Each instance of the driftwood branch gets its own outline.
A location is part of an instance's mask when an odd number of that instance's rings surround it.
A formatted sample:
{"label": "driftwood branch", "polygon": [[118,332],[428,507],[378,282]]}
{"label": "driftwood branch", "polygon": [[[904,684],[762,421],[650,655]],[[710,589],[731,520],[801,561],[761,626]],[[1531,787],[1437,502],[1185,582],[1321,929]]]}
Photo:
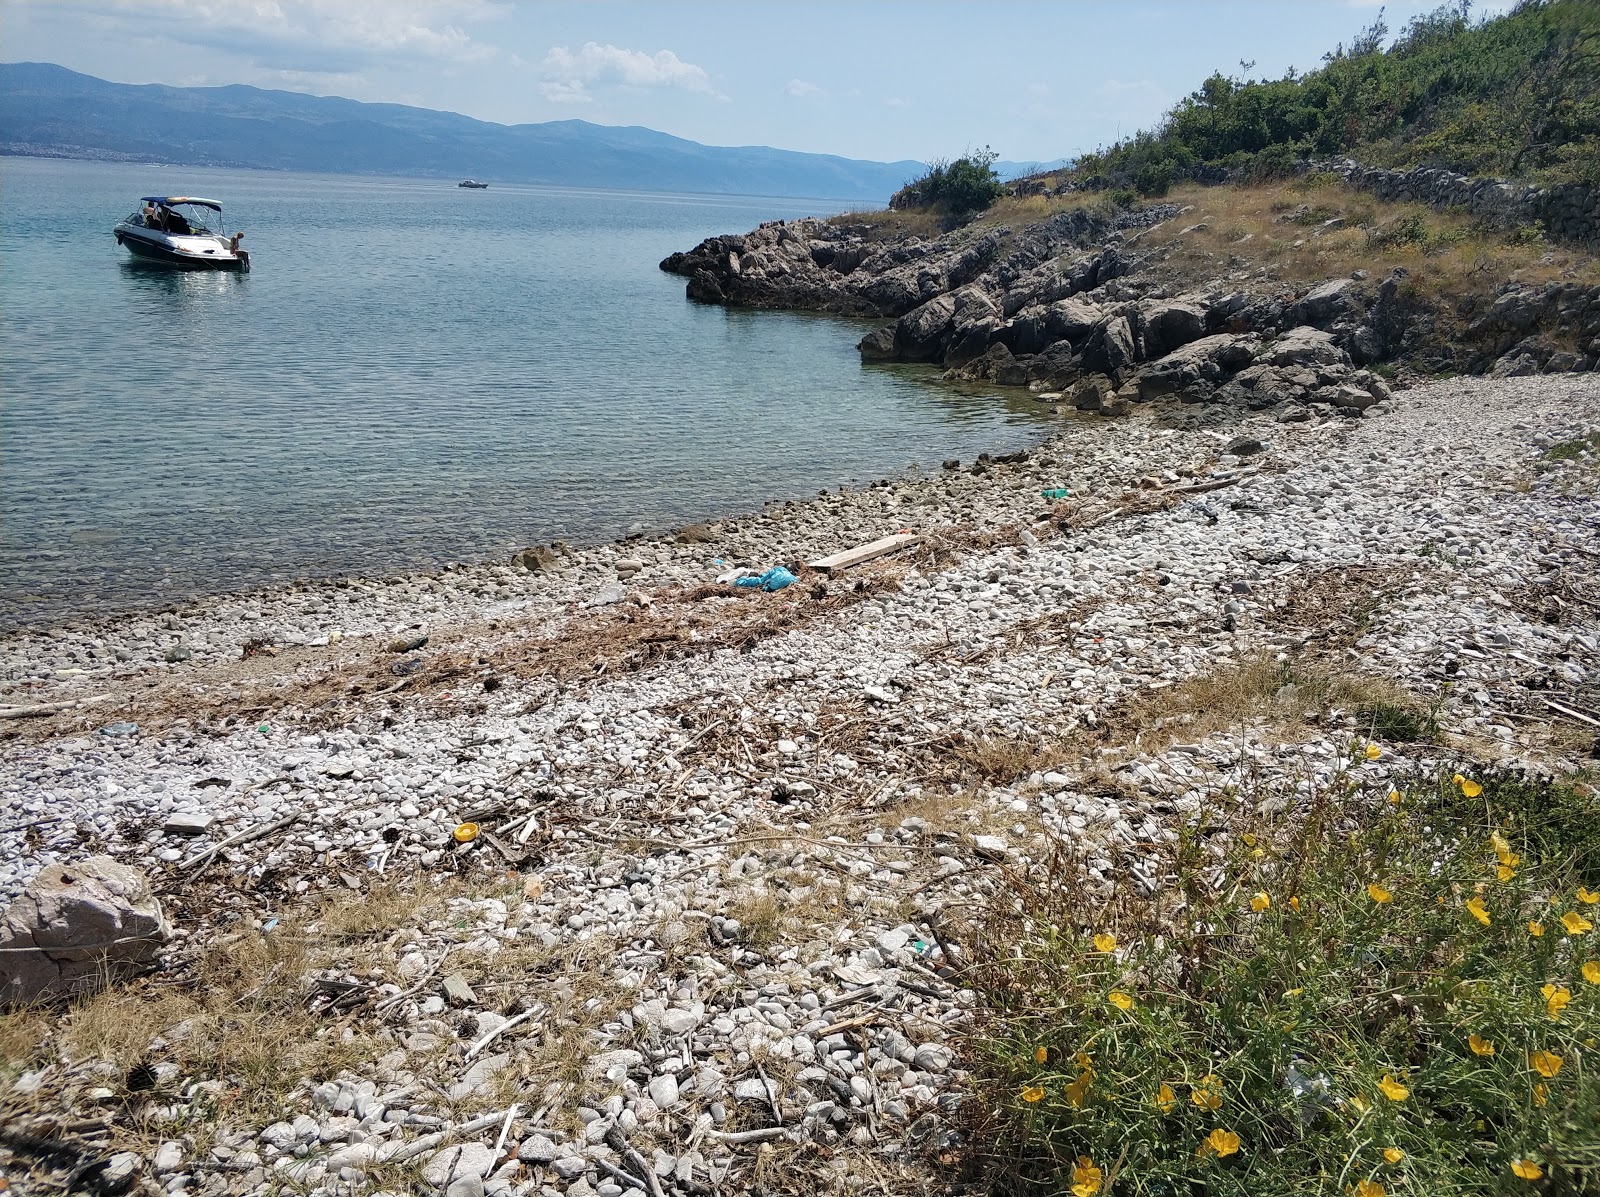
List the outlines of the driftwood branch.
{"label": "driftwood branch", "polygon": [[28,718],[46,716],[99,703],[110,698],[110,694],[99,694],[78,699],[27,705],[14,705],[0,707],[0,719]]}

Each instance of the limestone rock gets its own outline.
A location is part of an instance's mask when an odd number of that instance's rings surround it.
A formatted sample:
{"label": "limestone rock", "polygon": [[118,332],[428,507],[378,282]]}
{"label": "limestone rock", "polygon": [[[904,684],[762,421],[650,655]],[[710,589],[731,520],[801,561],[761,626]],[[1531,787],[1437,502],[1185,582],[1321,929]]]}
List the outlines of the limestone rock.
{"label": "limestone rock", "polygon": [[1348,364],[1349,358],[1328,333],[1310,327],[1303,326],[1292,329],[1264,348],[1257,358],[1274,366],[1304,366]]}
{"label": "limestone rock", "polygon": [[98,990],[105,982],[138,972],[154,963],[162,945],[172,938],[172,930],[143,873],[105,856],[95,856],[75,865],[47,865],[0,919],[0,1001],[9,1004],[52,1002]]}
{"label": "limestone rock", "polygon": [[554,549],[543,546],[532,546],[522,550],[513,556],[513,563],[530,572],[546,572],[555,568],[559,562],[559,556]]}
{"label": "limestone rock", "polygon": [[1328,281],[1314,288],[1284,310],[1283,319],[1285,326],[1309,325],[1320,329],[1326,329],[1352,310],[1359,282],[1352,278],[1340,278]]}

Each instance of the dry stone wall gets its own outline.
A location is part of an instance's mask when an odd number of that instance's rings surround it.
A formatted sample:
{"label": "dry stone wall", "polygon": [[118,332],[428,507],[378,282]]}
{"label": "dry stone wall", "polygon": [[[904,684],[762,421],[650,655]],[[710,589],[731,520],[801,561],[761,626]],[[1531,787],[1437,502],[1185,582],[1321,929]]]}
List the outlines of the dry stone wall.
{"label": "dry stone wall", "polygon": [[1421,167],[1406,171],[1363,166],[1351,159],[1307,163],[1307,170],[1337,173],[1348,183],[1386,200],[1423,202],[1437,208],[1465,208],[1483,222],[1508,229],[1539,225],[1551,239],[1600,249],[1600,189],[1576,183],[1543,187],[1489,178],[1474,178],[1441,168]]}

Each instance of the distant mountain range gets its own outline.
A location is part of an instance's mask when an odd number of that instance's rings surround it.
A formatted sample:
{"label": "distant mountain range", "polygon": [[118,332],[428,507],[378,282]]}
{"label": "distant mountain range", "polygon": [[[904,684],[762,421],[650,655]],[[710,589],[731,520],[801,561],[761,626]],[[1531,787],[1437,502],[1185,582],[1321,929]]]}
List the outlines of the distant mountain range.
{"label": "distant mountain range", "polygon": [[[342,173],[458,178],[603,188],[818,197],[884,203],[896,189],[925,170],[916,160],[885,163],[759,147],[713,147],[639,127],[604,126],[576,120],[507,126],[428,109],[235,86],[195,88],[116,84],[48,63],[0,63],[0,154]],[[995,163],[1004,178],[1024,174],[1038,164]]]}

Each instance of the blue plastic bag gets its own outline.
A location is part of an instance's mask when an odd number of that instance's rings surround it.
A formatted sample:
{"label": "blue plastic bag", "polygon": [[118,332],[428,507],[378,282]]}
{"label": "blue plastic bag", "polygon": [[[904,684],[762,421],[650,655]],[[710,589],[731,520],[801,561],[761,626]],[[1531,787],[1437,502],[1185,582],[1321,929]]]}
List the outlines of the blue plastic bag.
{"label": "blue plastic bag", "polygon": [[776,566],[758,575],[752,575],[737,579],[734,585],[746,588],[758,587],[764,591],[778,591],[797,581],[797,577],[783,566]]}

